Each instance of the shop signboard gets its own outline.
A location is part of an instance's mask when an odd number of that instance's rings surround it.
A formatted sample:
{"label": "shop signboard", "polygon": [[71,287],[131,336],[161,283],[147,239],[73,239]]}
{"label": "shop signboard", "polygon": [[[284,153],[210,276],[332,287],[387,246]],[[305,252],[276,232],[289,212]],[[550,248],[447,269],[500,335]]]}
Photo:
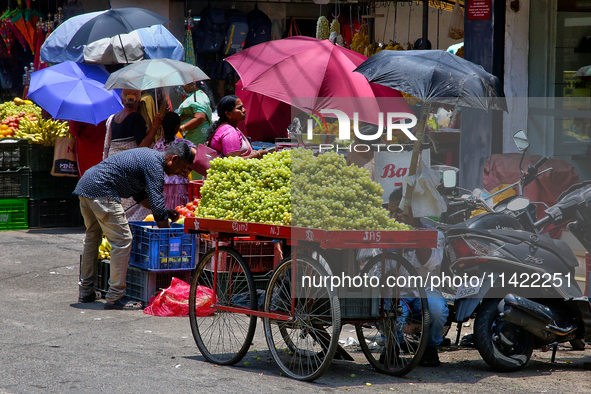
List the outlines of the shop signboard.
{"label": "shop signboard", "polygon": [[490,19],[491,11],[491,0],[468,0],[467,7],[467,20],[486,20]]}
{"label": "shop signboard", "polygon": [[[407,175],[411,162],[412,150],[408,151],[396,152],[387,152],[385,151],[375,152],[375,181],[379,183],[384,191],[383,196],[383,201],[387,202],[390,195],[395,188],[403,186],[403,182]],[[430,149],[423,149],[422,154],[425,163],[430,166]]]}

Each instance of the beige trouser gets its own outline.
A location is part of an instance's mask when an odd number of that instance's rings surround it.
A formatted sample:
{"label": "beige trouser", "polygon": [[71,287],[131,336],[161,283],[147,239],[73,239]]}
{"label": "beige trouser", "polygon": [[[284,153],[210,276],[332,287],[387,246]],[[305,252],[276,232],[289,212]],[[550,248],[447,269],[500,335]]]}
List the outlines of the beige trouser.
{"label": "beige trouser", "polygon": [[116,201],[107,197],[91,199],[79,195],[81,212],[84,218],[86,230],[80,273],[79,291],[81,296],[91,295],[95,290],[95,284],[97,277],[97,269],[98,249],[102,241],[103,232],[112,247],[111,252],[109,288],[106,298],[107,302],[112,302],[124,297],[126,289],[126,278],[132,243],[132,235],[122,205]]}

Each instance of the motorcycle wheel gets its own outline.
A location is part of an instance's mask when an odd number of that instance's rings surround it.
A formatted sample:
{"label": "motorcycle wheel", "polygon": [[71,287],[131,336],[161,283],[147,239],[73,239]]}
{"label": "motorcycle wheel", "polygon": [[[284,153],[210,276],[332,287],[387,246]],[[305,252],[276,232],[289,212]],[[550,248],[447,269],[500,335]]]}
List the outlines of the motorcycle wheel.
{"label": "motorcycle wheel", "polygon": [[474,330],[474,343],[484,361],[492,368],[497,371],[506,372],[511,372],[520,370],[525,367],[531,356],[534,346],[533,339],[533,335],[529,334],[525,329],[500,319],[497,307],[500,299],[494,299],[483,303],[476,316]]}

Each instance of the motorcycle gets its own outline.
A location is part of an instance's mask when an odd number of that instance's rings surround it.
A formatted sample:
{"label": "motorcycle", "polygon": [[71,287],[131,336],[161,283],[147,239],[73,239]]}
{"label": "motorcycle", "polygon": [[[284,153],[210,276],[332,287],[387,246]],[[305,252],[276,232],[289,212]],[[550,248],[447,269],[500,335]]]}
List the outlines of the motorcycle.
{"label": "motorcycle", "polygon": [[[572,186],[557,199],[557,204],[545,209],[546,217],[534,222],[535,213],[529,200],[519,195],[504,200],[494,206],[490,205],[479,190],[450,203],[464,206],[467,212],[480,208],[489,212],[471,218],[460,224],[450,225],[434,222],[426,223],[444,232],[446,236],[446,249],[442,272],[463,280],[458,285],[448,286],[443,292],[456,292],[450,311],[451,320],[462,323],[474,316],[474,343],[482,357],[492,368],[501,371],[516,371],[525,367],[534,348],[553,349],[554,358],[558,343],[570,342],[575,350],[582,350],[585,346],[583,339],[591,337],[591,305],[574,280],[574,271],[579,263],[567,244],[540,234],[549,224],[562,225],[572,220],[567,227],[587,250],[591,252],[591,180]],[[537,172],[546,157],[522,173],[521,179],[509,187],[519,184],[520,190],[546,170]],[[527,148],[527,137],[520,131],[514,137],[521,151]],[[456,344],[459,340],[461,325],[459,325]]]}
{"label": "motorcycle", "polygon": [[[557,344],[570,341],[573,347],[584,348],[584,339],[591,338],[591,305],[578,286],[574,278],[574,270],[578,265],[578,261],[566,243],[540,235],[548,224],[561,225],[570,221],[567,227],[587,250],[591,252],[591,180],[571,187],[558,198],[556,204],[546,209],[544,219],[529,223],[534,231],[526,231],[516,216],[526,211],[530,203],[528,199],[518,196],[506,203],[505,210],[514,214],[495,212],[477,216],[460,225],[446,227],[446,249],[450,259],[449,271],[463,279],[457,290],[455,304],[455,320],[460,323],[468,320],[477,308],[474,326],[474,343],[481,356],[493,369],[501,371],[515,371],[524,368],[529,360],[534,348],[552,349],[555,353]],[[488,206],[482,198],[473,195],[465,198],[469,203],[483,207]]]}
{"label": "motorcycle", "polygon": [[[539,234],[533,225],[536,217],[536,207],[534,203],[530,203],[524,208],[512,210],[507,209],[507,204],[523,195],[523,189],[544,173],[553,169],[551,167],[539,172],[540,167],[547,161],[548,157],[543,157],[536,163],[528,166],[526,170],[522,170],[523,159],[529,145],[527,137],[522,129],[514,134],[514,141],[519,151],[523,153],[519,165],[521,176],[517,181],[492,194],[480,189],[472,191],[456,188],[469,192],[460,198],[446,199],[448,207],[448,214],[441,217],[442,221],[438,222],[428,218],[421,218],[423,225],[438,229],[447,235],[451,228],[487,229],[525,230]],[[473,302],[467,305],[462,302],[456,303],[459,288],[446,281],[440,290],[447,302],[450,312],[449,317],[444,329],[445,337],[454,321],[464,322],[474,315],[474,311],[477,305]],[[453,170],[443,170],[442,175],[442,190],[453,190],[456,186],[457,172]],[[518,185],[518,194],[504,199],[494,205],[490,203],[496,195],[500,195]],[[452,275],[450,253],[445,251],[442,263],[442,273]],[[478,209],[486,211],[485,213],[470,217],[471,212]],[[456,345],[460,342],[461,324],[457,330]],[[457,315],[462,320],[457,320]],[[457,306],[462,308],[458,311]]]}

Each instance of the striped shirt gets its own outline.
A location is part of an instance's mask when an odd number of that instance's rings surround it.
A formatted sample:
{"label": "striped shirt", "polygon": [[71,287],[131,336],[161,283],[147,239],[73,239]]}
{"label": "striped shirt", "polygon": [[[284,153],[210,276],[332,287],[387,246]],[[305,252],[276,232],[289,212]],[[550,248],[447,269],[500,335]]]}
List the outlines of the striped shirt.
{"label": "striped shirt", "polygon": [[122,198],[128,198],[133,197],[138,203],[148,198],[152,212],[156,221],[164,220],[168,218],[163,196],[165,168],[165,154],[149,148],[134,148],[111,156],[86,171],[79,181],[73,193],[74,194],[90,198],[108,197],[120,203]]}

